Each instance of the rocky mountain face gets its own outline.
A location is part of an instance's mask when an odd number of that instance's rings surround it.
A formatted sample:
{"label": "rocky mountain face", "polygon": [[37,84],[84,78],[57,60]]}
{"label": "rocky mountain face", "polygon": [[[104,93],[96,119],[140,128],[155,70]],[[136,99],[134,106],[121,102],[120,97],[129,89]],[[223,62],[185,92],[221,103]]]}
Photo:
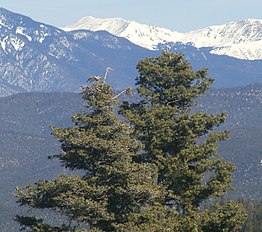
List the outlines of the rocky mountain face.
{"label": "rocky mountain face", "polygon": [[35,22],[29,18],[0,9],[0,46],[0,76],[1,74],[0,89],[1,95],[8,95],[19,92],[40,91],[55,91],[63,87],[66,89],[74,90],[76,83],[80,84],[78,78],[74,78],[69,74],[70,70],[64,69],[67,67],[60,64],[59,60],[63,60],[69,64],[77,61],[76,58],[68,51],[73,49],[76,45],[72,39],[67,37],[64,32],[53,27]]}
{"label": "rocky mountain face", "polygon": [[262,20],[256,19],[249,19],[237,22],[232,22],[222,25],[211,26],[206,28],[185,33],[181,33],[163,28],[143,24],[118,18],[114,18],[102,19],[90,17],[86,17],[81,19],[77,22],[64,28],[67,31],[82,29],[87,29],[93,31],[105,30],[117,36],[123,37],[128,39],[135,44],[153,50],[158,49],[158,45],[171,42],[175,43],[177,42],[190,43],[198,48],[207,47],[211,47],[210,53],[220,55],[226,55],[241,59],[251,60],[262,59]]}
{"label": "rocky mountain face", "polygon": [[[93,75],[102,75],[107,66],[114,68],[114,79],[110,80],[114,87],[121,88],[134,83],[135,69],[135,65],[139,59],[149,55],[148,51],[137,46],[124,39],[112,35],[106,32],[95,33],[90,31],[81,31],[70,33],[46,24],[36,22],[29,18],[0,8],[0,96],[5,96],[16,93],[40,91],[44,92],[53,91],[66,92],[70,91],[79,92],[82,84],[85,84],[88,76]],[[125,78],[125,81],[120,80]]]}

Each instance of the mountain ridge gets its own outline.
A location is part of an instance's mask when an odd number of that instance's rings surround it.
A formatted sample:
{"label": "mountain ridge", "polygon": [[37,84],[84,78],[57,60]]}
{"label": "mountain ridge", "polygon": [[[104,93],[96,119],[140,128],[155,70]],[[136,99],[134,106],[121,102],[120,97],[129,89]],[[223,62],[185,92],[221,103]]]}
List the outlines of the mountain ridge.
{"label": "mountain ridge", "polygon": [[177,43],[175,42],[192,43],[196,48],[208,47],[212,47],[211,54],[226,55],[240,59],[253,60],[262,59],[262,51],[261,47],[262,43],[262,19],[248,19],[235,22],[230,22],[225,24],[206,27],[205,28],[183,33],[160,27],[143,24],[138,23],[134,21],[125,20],[120,18],[106,18],[104,19],[87,16],[72,24],[64,28],[65,31],[70,31],[80,29],[87,29],[93,31],[105,30],[117,36],[123,37],[138,45],[151,50],[157,50],[158,45],[170,42]]}

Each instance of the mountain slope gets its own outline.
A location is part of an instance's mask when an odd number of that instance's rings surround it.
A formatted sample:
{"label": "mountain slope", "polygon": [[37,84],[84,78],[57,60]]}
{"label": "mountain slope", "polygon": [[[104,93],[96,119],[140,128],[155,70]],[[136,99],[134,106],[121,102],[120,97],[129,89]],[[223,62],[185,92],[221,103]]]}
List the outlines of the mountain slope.
{"label": "mountain slope", "polygon": [[[145,57],[150,52],[145,49],[139,47],[129,42],[128,40],[117,37],[105,32],[96,33],[88,31],[67,33],[62,30],[46,24],[36,22],[29,18],[0,8],[0,96],[6,96],[14,93],[38,91],[80,91],[80,86],[86,83],[87,77],[91,75],[102,75],[106,67],[112,65],[114,69],[114,74],[115,78],[111,83],[117,88],[123,88],[134,83],[131,74],[135,75],[135,65],[138,59]],[[120,81],[123,77],[125,81]],[[122,62],[120,66],[120,59]]]}
{"label": "mountain slope", "polygon": [[157,49],[158,45],[168,42],[174,42],[192,43],[196,48],[207,47],[212,47],[211,53],[214,54],[231,56],[237,58],[251,60],[262,59],[262,51],[261,46],[262,42],[262,20],[256,19],[249,19],[237,22],[231,22],[227,24],[215,26],[211,26],[203,29],[185,33],[181,33],[158,27],[143,24],[118,18],[101,19],[90,17],[86,17],[73,24],[64,28],[64,30],[68,31],[80,29],[87,29],[93,31],[105,30],[117,36],[123,37],[138,45],[152,50]]}

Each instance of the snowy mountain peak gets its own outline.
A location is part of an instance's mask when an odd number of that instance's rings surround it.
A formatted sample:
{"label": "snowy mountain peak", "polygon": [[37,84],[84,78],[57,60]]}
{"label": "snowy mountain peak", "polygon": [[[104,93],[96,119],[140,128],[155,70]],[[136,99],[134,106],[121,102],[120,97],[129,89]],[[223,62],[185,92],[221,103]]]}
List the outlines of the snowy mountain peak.
{"label": "snowy mountain peak", "polygon": [[215,26],[211,26],[206,28],[195,31],[189,32],[184,34],[184,40],[192,40],[196,46],[224,46],[243,43],[247,43],[256,41],[260,41],[262,38],[262,20],[249,19],[236,22],[232,22],[222,25]]}
{"label": "snowy mountain peak", "polygon": [[237,22],[230,22],[226,24],[212,26],[202,29],[185,33],[181,33],[156,26],[152,26],[122,19],[120,18],[113,18],[103,19],[91,17],[90,16],[81,19],[77,22],[63,29],[67,31],[82,29],[94,31],[104,30],[117,36],[126,38],[133,43],[151,50],[157,50],[159,44],[182,42],[183,43],[192,43],[196,48],[207,47],[213,48],[210,53],[221,55],[226,55],[242,59],[254,60],[257,59],[262,59],[262,51],[261,47],[262,41],[262,19],[248,19]]}
{"label": "snowy mountain peak", "polygon": [[64,28],[64,30],[69,31],[73,30],[86,29],[94,31],[98,31],[103,30],[109,31],[113,34],[118,34],[122,32],[131,22],[132,21],[128,21],[121,18],[110,18],[106,19],[96,18],[90,16],[86,16],[88,17],[85,17],[76,22],[72,27],[70,26]]}

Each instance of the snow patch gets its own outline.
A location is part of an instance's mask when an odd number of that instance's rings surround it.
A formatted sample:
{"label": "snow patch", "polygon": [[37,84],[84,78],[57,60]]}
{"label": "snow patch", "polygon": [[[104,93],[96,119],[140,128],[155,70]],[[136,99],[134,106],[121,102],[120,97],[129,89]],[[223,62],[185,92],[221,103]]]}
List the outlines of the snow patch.
{"label": "snow patch", "polygon": [[1,46],[4,51],[5,51],[8,38],[8,36],[6,36],[1,42]]}
{"label": "snow patch", "polygon": [[19,34],[25,36],[28,40],[29,41],[31,42],[32,41],[32,37],[24,33],[25,28],[21,27],[17,27],[16,30],[16,34]]}
{"label": "snow patch", "polygon": [[6,28],[11,29],[13,28],[11,27],[9,27],[5,22],[6,19],[5,18],[4,19],[2,15],[0,18],[0,25]]}
{"label": "snow patch", "polygon": [[16,51],[18,51],[22,49],[24,47],[25,43],[19,39],[17,38],[11,38],[11,43]]}
{"label": "snow patch", "polygon": [[47,36],[50,36],[50,33],[44,31],[40,31],[36,30],[37,31],[34,31],[35,40],[39,42],[39,43],[43,43]]}

